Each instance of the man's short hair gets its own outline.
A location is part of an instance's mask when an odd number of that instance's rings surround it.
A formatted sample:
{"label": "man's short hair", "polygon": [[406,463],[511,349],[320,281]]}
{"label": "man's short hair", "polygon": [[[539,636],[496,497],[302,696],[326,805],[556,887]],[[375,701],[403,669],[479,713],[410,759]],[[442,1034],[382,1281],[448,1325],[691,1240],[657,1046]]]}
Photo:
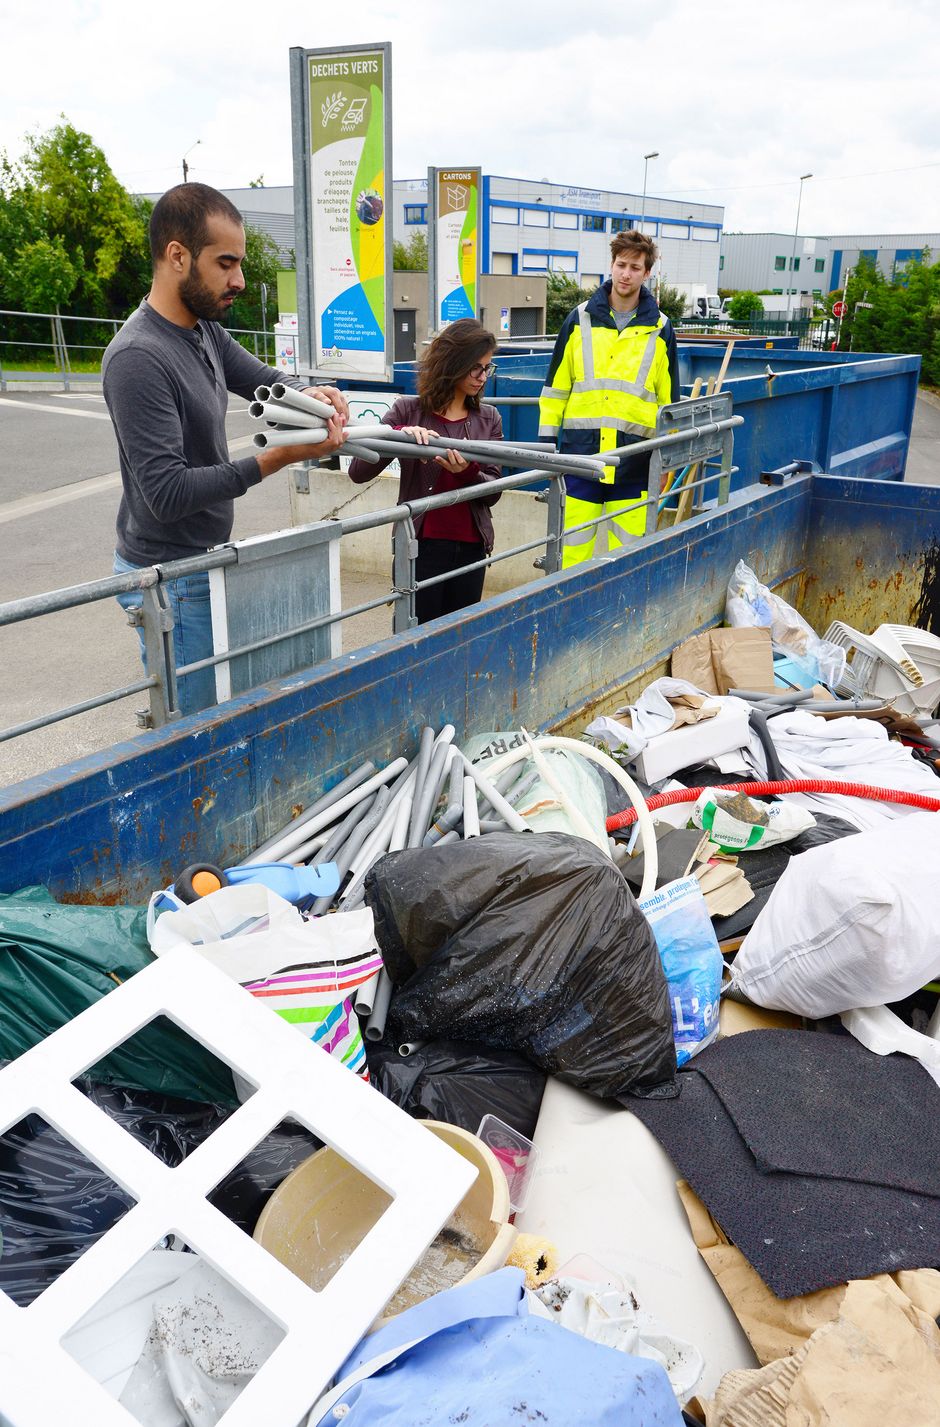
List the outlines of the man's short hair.
{"label": "man's short hair", "polygon": [[611,257],[612,261],[620,255],[628,252],[641,254],[644,258],[647,271],[651,270],[659,254],[656,245],[650,237],[634,229],[617,233],[611,241]]}
{"label": "man's short hair", "polygon": [[218,214],[243,226],[243,220],[237,208],[221,192],[201,183],[189,182],[170,188],[157,202],[150,217],[149,234],[153,268],[163,259],[169,242],[176,240],[196,259],[208,241],[208,218]]}

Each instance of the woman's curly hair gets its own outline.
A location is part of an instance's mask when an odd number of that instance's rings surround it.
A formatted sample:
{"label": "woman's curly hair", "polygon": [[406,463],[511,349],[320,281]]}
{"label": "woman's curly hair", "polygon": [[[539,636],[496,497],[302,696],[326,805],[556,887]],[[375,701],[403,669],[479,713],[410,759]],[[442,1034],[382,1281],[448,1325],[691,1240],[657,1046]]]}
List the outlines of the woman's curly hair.
{"label": "woman's curly hair", "polygon": [[[457,382],[468,374],[475,365],[481,364],[498,347],[496,336],[475,319],[467,318],[452,322],[435,337],[421,360],[418,376],[417,390],[423,412],[438,413],[446,409],[451,400]],[[466,396],[466,404],[469,410],[480,410],[479,396]]]}

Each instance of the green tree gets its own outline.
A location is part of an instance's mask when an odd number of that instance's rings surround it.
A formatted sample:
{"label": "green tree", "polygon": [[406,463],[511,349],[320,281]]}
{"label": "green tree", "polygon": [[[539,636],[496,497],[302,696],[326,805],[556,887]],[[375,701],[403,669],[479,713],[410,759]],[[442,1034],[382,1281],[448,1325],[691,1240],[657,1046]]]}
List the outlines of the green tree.
{"label": "green tree", "polygon": [[763,305],[758,295],[750,290],[743,290],[735,293],[730,299],[728,305],[728,314],[733,321],[748,321],[755,312],[759,313],[763,311]]}
{"label": "green tree", "polygon": [[393,271],[405,271],[428,272],[428,251],[427,236],[425,232],[419,230],[412,234],[407,245],[397,240],[393,242]]}
{"label": "green tree", "polygon": [[137,301],[150,283],[145,210],[118,181],[92,137],[76,129],[62,115],[62,121],[44,135],[27,137],[24,155],[15,163],[4,153],[0,166],[0,210],[6,210],[0,225],[0,280],[5,301],[27,306],[45,296],[47,301],[58,292],[60,301],[82,315],[123,316],[131,289]]}
{"label": "green tree", "polygon": [[546,329],[547,333],[556,333],[567,315],[575,307],[589,299],[595,289],[587,289],[580,286],[569,276],[563,273],[553,271],[548,274],[547,285],[547,308]]}
{"label": "green tree", "polygon": [[247,223],[245,229],[246,252],[243,268],[247,286],[235,304],[232,323],[235,327],[259,330],[265,325],[262,319],[262,283],[268,290],[266,324],[269,332],[277,315],[277,273],[283,266],[276,242],[268,233]]}
{"label": "green tree", "polygon": [[683,294],[678,288],[662,283],[657,294],[657,300],[660,311],[674,323],[681,322],[685,312],[685,298]]}

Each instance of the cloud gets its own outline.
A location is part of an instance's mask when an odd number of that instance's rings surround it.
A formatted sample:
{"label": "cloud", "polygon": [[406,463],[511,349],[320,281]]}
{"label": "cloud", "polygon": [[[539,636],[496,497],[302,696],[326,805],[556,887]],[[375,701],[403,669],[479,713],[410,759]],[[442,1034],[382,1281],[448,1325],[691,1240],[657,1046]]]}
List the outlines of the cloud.
{"label": "cloud", "polygon": [[27,130],[48,128],[62,112],[101,143],[120,178],[133,189],[162,189],[181,177],[182,156],[188,151],[192,177],[231,187],[263,174],[268,184],[292,182],[288,49],[390,40],[393,45],[395,174],[419,177],[430,164],[481,163],[486,172],[639,192],[645,151],[660,151],[649,167],[649,193],[724,205],[728,229],[793,231],[800,173],[815,174],[804,186],[800,223],[803,233],[940,231],[940,100],[936,81],[940,20],[928,0],[904,0],[889,11],[881,0],[788,0],[786,7],[736,0],[707,7],[684,0],[666,0],[646,9],[600,0],[578,8],[546,0],[484,0],[459,13],[435,0],[381,0],[272,12],[235,0],[223,8],[190,5],[172,26],[162,13],[121,0],[58,0],[31,9],[0,0],[6,60],[0,106],[0,146],[17,152]]}

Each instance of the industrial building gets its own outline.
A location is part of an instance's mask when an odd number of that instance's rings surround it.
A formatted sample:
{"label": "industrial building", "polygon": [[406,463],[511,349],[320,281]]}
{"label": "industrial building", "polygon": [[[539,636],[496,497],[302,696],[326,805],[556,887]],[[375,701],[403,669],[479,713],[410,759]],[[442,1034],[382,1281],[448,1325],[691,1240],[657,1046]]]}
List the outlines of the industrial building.
{"label": "industrial building", "polygon": [[[611,238],[618,232],[637,227],[654,238],[661,254],[656,276],[667,284],[701,283],[711,292],[717,291],[724,208],[719,206],[539,181],[482,175],[480,212],[481,320],[494,330],[527,337],[545,332],[547,278],[550,273],[562,273],[589,289],[609,275]],[[286,266],[295,247],[293,187],[282,186],[224,189],[247,223],[271,235]],[[428,331],[427,285],[417,273],[394,274],[395,359],[411,359]],[[415,232],[427,232],[427,178],[394,181],[392,219],[394,238],[407,245]]]}
{"label": "industrial building", "polygon": [[909,260],[920,258],[925,249],[933,253],[933,261],[940,257],[940,233],[799,236],[794,247],[794,233],[732,233],[724,232],[721,241],[719,286],[724,290],[765,292],[799,295],[824,295],[843,286],[849,274],[862,257],[874,262],[890,282]]}

